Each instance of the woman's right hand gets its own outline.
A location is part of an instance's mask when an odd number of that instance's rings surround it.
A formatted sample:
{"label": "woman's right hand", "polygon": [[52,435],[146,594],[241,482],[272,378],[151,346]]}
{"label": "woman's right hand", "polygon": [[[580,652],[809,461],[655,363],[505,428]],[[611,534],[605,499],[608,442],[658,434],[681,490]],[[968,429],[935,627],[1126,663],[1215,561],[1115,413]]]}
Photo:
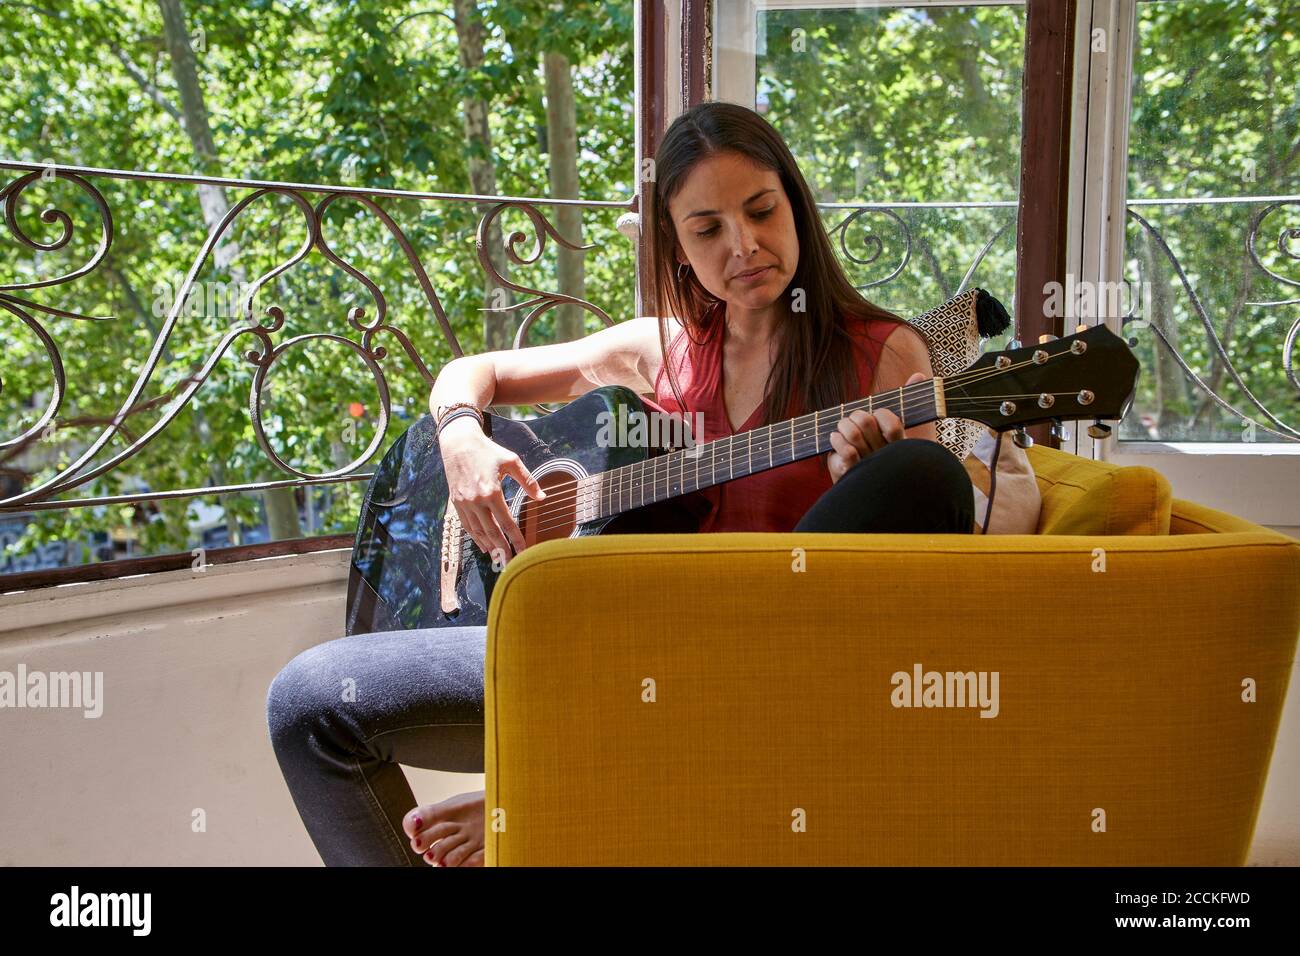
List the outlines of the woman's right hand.
{"label": "woman's right hand", "polygon": [[470,415],[447,424],[438,439],[451,502],[455,506],[463,527],[478,547],[492,558],[494,564],[503,567],[515,553],[524,550],[525,544],[522,533],[505,500],[501,485],[504,475],[511,475],[534,500],[546,497],[540,485],[516,454],[489,439]]}

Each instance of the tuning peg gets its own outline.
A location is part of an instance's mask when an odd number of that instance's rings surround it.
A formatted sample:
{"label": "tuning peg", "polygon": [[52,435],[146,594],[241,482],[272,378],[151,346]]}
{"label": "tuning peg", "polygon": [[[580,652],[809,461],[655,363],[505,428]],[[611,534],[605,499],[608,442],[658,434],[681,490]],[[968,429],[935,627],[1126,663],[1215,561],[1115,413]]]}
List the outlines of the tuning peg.
{"label": "tuning peg", "polygon": [[1111,426],[1102,423],[1101,419],[1096,419],[1095,422],[1087,427],[1087,432],[1090,437],[1097,440],[1102,440],[1110,436],[1112,430]]}
{"label": "tuning peg", "polygon": [[1061,441],[1069,441],[1071,437],[1071,433],[1065,426],[1061,419],[1053,419],[1050,431],[1053,437]]}
{"label": "tuning peg", "polygon": [[1013,440],[1018,447],[1026,449],[1032,446],[1035,441],[1031,438],[1023,426],[1013,430]]}
{"label": "tuning peg", "polygon": [[1022,343],[1018,339],[1012,338],[1014,339],[1009,340],[1006,346],[1006,350],[1012,350],[1017,349],[1022,347]]}
{"label": "tuning peg", "polygon": [[1058,336],[1051,334],[1041,334],[1038,339],[1038,344],[1045,344],[1057,340]]}

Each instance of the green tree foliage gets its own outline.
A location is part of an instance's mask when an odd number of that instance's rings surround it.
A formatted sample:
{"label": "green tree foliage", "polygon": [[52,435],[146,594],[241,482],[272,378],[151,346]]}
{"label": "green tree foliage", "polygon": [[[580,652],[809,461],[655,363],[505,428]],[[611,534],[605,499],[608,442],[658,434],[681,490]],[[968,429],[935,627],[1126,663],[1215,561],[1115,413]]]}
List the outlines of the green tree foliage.
{"label": "green tree foliage", "polygon": [[[573,66],[584,199],[625,200],[633,193],[632,3],[481,3],[486,61],[478,72],[461,69],[450,3],[182,0],[216,151],[215,162],[201,164],[184,126],[181,97],[172,76],[159,7],[153,0],[64,1],[0,4],[10,41],[0,56],[0,157],[21,161],[427,192],[470,193],[461,97],[472,92],[489,102],[498,190],[504,195],[545,197],[549,192],[540,58],[547,49],[563,49]],[[21,456],[27,487],[44,480],[86,448],[128,395],[206,234],[199,190],[194,185],[94,178],[112,210],[114,237],[109,256],[91,276],[24,294],[38,303],[103,321],[36,314],[59,343],[69,389],[53,433]],[[236,338],[202,387],[171,424],[132,460],[62,498],[210,485],[215,460],[228,483],[291,478],[268,461],[256,441],[248,409],[254,367],[242,355],[263,347],[247,332]],[[285,197],[262,196],[241,212],[227,235],[239,254],[225,269],[209,260],[140,402],[96,459],[103,462],[149,430],[174,395],[242,321],[239,279],[250,282],[292,258],[308,236],[304,213]],[[362,454],[378,428],[380,403],[373,375],[352,349],[318,339],[286,352],[271,372],[263,419],[272,448],[293,467],[313,473],[331,472]],[[482,277],[475,246],[477,215],[467,202],[377,199],[411,242],[465,353],[482,349]],[[376,284],[396,325],[433,375],[454,355],[399,243],[357,200],[339,199],[326,212],[322,236],[336,254]],[[349,309],[365,309],[365,323],[377,318],[376,301],[364,284],[316,251],[266,284],[252,303],[256,319],[272,304],[286,313],[275,344],[312,332],[362,338],[347,320]],[[39,220],[46,205],[66,211],[76,227],[71,242],[57,251],[34,252],[4,234],[6,283],[58,276],[90,260],[99,241],[99,215],[93,202],[72,183],[59,179],[30,185],[18,206],[18,223],[35,241],[52,242],[61,228]],[[93,529],[135,525],[137,554],[185,550],[198,544],[187,529],[185,501],[40,513],[15,553],[52,539],[77,540]],[[617,320],[633,314],[633,247],[614,229],[617,209],[589,210],[584,220],[587,296]],[[24,431],[41,415],[53,384],[41,342],[8,314],[4,322],[3,406],[6,438]],[[394,411],[386,443],[427,408],[428,384],[394,336],[380,335]],[[353,530],[363,486],[337,484],[318,492],[320,533]],[[553,290],[555,243],[536,262],[509,270],[514,282]],[[517,251],[526,256],[536,239],[525,214],[510,210],[500,218],[505,230],[524,233]],[[259,497],[243,495],[225,501],[228,512],[250,526],[259,522]],[[530,345],[548,340],[549,313],[533,329]],[[232,206],[254,191],[227,189]],[[41,396],[39,408],[25,408],[25,396]]]}
{"label": "green tree foliage", "polygon": [[[1256,248],[1262,265],[1291,283],[1272,278],[1250,260],[1246,242],[1253,223],[1272,203],[1248,197],[1300,196],[1300,7],[1293,0],[1218,0],[1202,3],[1159,2],[1139,4],[1129,145],[1129,196],[1132,207],[1164,240],[1185,273],[1239,377],[1259,403],[1292,428],[1300,428],[1300,393],[1286,379],[1283,359],[1287,332],[1300,318],[1296,303],[1262,305],[1300,299],[1296,218],[1300,202],[1287,203],[1260,218]],[[1170,339],[1191,369],[1222,397],[1262,426],[1275,427],[1250,399],[1222,361],[1171,262],[1150,231],[1130,215],[1127,225],[1128,276],[1145,291],[1135,313]],[[1150,328],[1134,332],[1145,372],[1133,415],[1125,422],[1123,435],[1171,440],[1266,441],[1277,437],[1247,426],[1189,380]],[[1141,204],[1143,200],[1179,200],[1159,205]],[[1185,200],[1236,199],[1230,203]]]}
{"label": "green tree foliage", "polygon": [[854,210],[827,206],[825,218],[855,282],[877,303],[907,317],[927,310],[953,296],[986,242],[998,236],[967,285],[983,285],[1010,305],[1014,288],[1016,201],[1019,177],[1021,77],[1024,55],[1024,9],[1018,5],[980,8],[775,10],[760,18],[758,86],[759,107],[784,135],[818,199],[827,204],[880,203],[1005,203],[1003,207],[981,208],[902,206],[883,212],[865,212],[837,231]]}

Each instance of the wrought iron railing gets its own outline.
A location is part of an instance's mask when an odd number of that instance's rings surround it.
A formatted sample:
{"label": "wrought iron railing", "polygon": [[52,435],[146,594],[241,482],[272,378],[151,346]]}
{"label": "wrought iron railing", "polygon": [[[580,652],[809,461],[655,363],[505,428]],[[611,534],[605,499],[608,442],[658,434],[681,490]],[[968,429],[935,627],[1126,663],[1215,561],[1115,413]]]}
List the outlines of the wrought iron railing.
{"label": "wrought iron railing", "polygon": [[[1245,224],[1243,250],[1250,264],[1238,278],[1241,287],[1240,306],[1270,309],[1300,306],[1300,297],[1257,300],[1249,299],[1250,266],[1273,282],[1300,289],[1300,280],[1282,274],[1261,262],[1259,251],[1260,238],[1273,235],[1264,225],[1279,210],[1300,205],[1300,195],[1237,198],[1229,197],[1129,200],[1127,212],[1129,220],[1137,225],[1141,235],[1157,248],[1182,290],[1190,314],[1194,316],[1213,357],[1209,379],[1192,368],[1184,356],[1179,342],[1172,340],[1167,328],[1172,319],[1168,316],[1138,317],[1131,308],[1123,318],[1124,324],[1151,329],[1164,352],[1206,399],[1250,427],[1253,441],[1258,431],[1284,442],[1300,441],[1300,419],[1289,423],[1264,404],[1247,382],[1245,375],[1232,356],[1187,271],[1163,234],[1142,214],[1154,208],[1179,206],[1225,208],[1233,206],[1256,207]],[[1300,395],[1293,358],[1300,330],[1300,314],[1296,314],[1280,342],[1280,361],[1287,383]],[[1300,260],[1300,254],[1291,247],[1300,241],[1300,228],[1281,223],[1272,242],[1282,260]],[[1268,424],[1259,421],[1245,409],[1225,398],[1214,380],[1225,375],[1237,388],[1239,393]]]}
{"label": "wrought iron railing", "polygon": [[[1247,379],[1258,369],[1244,368],[1225,342],[1226,337],[1163,231],[1149,220],[1153,207],[1244,209],[1250,213],[1242,225],[1240,250],[1243,258],[1241,274],[1204,276],[1204,281],[1229,282],[1242,290],[1235,303],[1238,314],[1244,306],[1267,310],[1291,308],[1289,323],[1278,341],[1278,363],[1295,396],[1282,400],[1293,414],[1300,411],[1300,387],[1293,358],[1300,336],[1299,297],[1252,298],[1246,293],[1256,278],[1300,289],[1300,280],[1273,269],[1260,257],[1261,244],[1268,243],[1284,263],[1300,260],[1300,228],[1275,221],[1278,212],[1300,204],[1300,196],[1280,196],[1135,199],[1127,203],[1127,215],[1142,241],[1149,241],[1163,261],[1150,263],[1161,274],[1132,276],[1110,284],[1129,287],[1122,309],[1111,314],[1097,299],[1077,317],[1082,320],[1115,319],[1132,333],[1149,330],[1162,354],[1169,357],[1207,405],[1217,406],[1249,430],[1249,441],[1300,442],[1300,415],[1290,420],[1263,400]],[[904,277],[918,247],[933,255],[917,228],[917,214],[926,210],[941,210],[948,216],[960,210],[992,211],[1003,219],[991,222],[988,239],[968,248],[974,252],[958,284],[945,283],[936,268],[933,286],[941,301],[966,290],[997,244],[1010,245],[1009,229],[1016,223],[1017,202],[935,203],[825,204],[824,209],[849,213],[829,229],[838,240],[843,261],[875,274],[857,287],[874,296],[889,294],[886,287]],[[1184,317],[1192,319],[1210,357],[1210,371],[1199,373],[1183,352],[1189,341],[1173,334]],[[1152,307],[1150,289],[1173,280],[1181,293],[1182,307],[1166,302],[1164,311]],[[864,254],[855,253],[848,238],[852,227],[867,230],[856,239]],[[1231,382],[1241,397],[1235,401],[1225,396],[1222,382]],[[998,278],[989,275],[982,283],[999,288]],[[882,302],[907,315],[908,308]],[[893,245],[885,243],[885,232],[892,233]],[[874,217],[876,225],[866,227],[865,218]],[[1237,316],[1220,317],[1226,324]],[[937,228],[948,229],[947,220]],[[1137,347],[1139,338],[1129,339]]]}
{"label": "wrought iron railing", "polygon": [[[530,296],[525,301],[485,308],[485,312],[529,309],[514,334],[515,348],[525,344],[531,327],[544,312],[567,303],[592,312],[606,325],[613,323],[606,311],[584,299],[559,292],[531,288],[503,276],[493,261],[487,239],[498,217],[508,210],[521,210],[534,227],[533,250],[522,256],[517,247],[529,237],[517,230],[505,238],[503,251],[511,264],[526,265],[537,261],[549,239],[570,250],[592,248],[573,244],[558,233],[538,207],[574,206],[623,212],[618,229],[634,237],[636,203],[456,194],[242,180],[0,161],[0,168],[18,172],[0,191],[0,203],[10,235],[29,249],[49,253],[66,247],[79,226],[65,210],[54,207],[42,211],[40,220],[62,231],[49,242],[31,237],[19,224],[18,211],[25,190],[38,180],[67,182],[82,192],[98,212],[98,244],[86,262],[58,276],[0,285],[0,307],[23,324],[44,348],[52,388],[47,406],[33,424],[13,436],[0,436],[0,464],[23,453],[56,421],[68,391],[59,339],[39,316],[91,321],[98,319],[39,302],[39,292],[80,281],[100,267],[114,243],[114,219],[97,180],[144,180],[184,186],[210,186],[247,191],[208,232],[171,304],[146,360],[127,396],[87,446],[53,476],[0,500],[0,513],[81,507],[366,480],[372,475],[362,470],[385,444],[391,412],[383,336],[395,341],[429,388],[436,378],[403,329],[389,322],[387,299],[378,285],[327,241],[323,217],[332,204],[344,198],[362,205],[397,244],[453,355],[464,354],[435,287],[412,242],[383,206],[387,199],[488,205],[477,224],[477,259],[496,287]],[[128,462],[169,425],[209,378],[222,356],[244,335],[254,339],[242,357],[254,367],[248,408],[256,440],[266,458],[291,478],[72,499],[55,499]],[[124,449],[97,462],[107,443],[142,404],[142,397],[179,322],[198,277],[233,224],[249,207],[268,195],[290,201],[302,217],[303,241],[294,254],[250,283],[239,299],[244,321],[227,331],[183,389],[167,400],[165,413]],[[373,438],[351,461],[331,471],[310,473],[286,461],[267,440],[261,396],[272,367],[290,349],[324,339],[350,349],[372,374],[380,414]],[[363,308],[351,308],[346,315],[348,334],[317,330],[276,344],[273,337],[285,326],[285,306],[275,303],[256,310],[254,304],[267,285],[315,252],[355,279],[370,293],[374,318]]]}
{"label": "wrought iron railing", "polygon": [[[84,280],[102,265],[114,242],[114,219],[97,181],[145,180],[181,187],[217,187],[245,192],[207,233],[125,399],[75,458],[48,478],[0,500],[0,514],[368,480],[366,466],[385,445],[391,413],[384,337],[396,342],[405,359],[430,388],[436,377],[403,329],[389,321],[388,301],[378,284],[331,245],[326,235],[325,213],[342,198],[360,204],[396,246],[453,356],[463,354],[436,288],[413,243],[385,207],[395,200],[476,204],[481,210],[476,235],[478,262],[491,282],[528,298],[483,311],[526,311],[512,339],[515,348],[528,344],[529,331],[542,314],[566,303],[592,313],[605,325],[613,324],[607,312],[586,299],[526,285],[503,276],[494,262],[488,238],[498,218],[508,210],[520,210],[531,222],[533,249],[523,256],[517,247],[530,237],[518,230],[505,237],[502,252],[515,266],[537,263],[549,239],[568,250],[588,250],[562,236],[539,209],[570,206],[619,212],[618,231],[635,240],[637,201],[596,201],[471,195],[229,179],[0,161],[14,175],[0,190],[0,203],[10,237],[38,254],[65,248],[78,228],[98,230],[97,246],[84,262],[58,276],[0,284],[0,307],[40,342],[49,365],[50,399],[34,423],[13,436],[0,436],[0,464],[22,453],[58,418],[68,387],[58,338],[44,318],[93,321],[97,318],[43,303],[44,292]],[[967,289],[995,246],[1005,256],[1013,255],[1016,202],[824,204],[827,226],[859,288],[877,299],[903,283],[916,257],[927,261],[935,288],[945,298]],[[258,446],[285,479],[146,491],[138,494],[56,499],[127,463],[164,430],[208,380],[221,357],[245,335],[253,339],[241,354],[253,371],[248,412]],[[121,450],[103,457],[106,447],[140,403],[171,337],[176,333],[190,290],[229,230],[252,205],[268,195],[289,202],[300,218],[304,236],[298,250],[253,280],[239,301],[243,322],[225,332],[197,372],[167,399],[162,416]],[[286,460],[267,438],[260,395],[272,368],[285,353],[313,341],[329,341],[349,349],[370,373],[378,400],[378,423],[371,441],[347,463],[326,471],[309,471]],[[1300,201],[1298,196],[1239,199],[1132,201],[1128,213],[1167,259],[1223,371],[1266,421],[1259,427],[1282,440],[1300,439],[1300,431],[1257,399],[1221,339],[1185,271],[1164,236],[1138,211],[1147,205],[1204,202],[1257,204],[1244,239],[1253,264],[1273,280],[1295,288],[1300,282],[1265,266],[1256,250],[1267,221],[1277,210]],[[253,306],[276,291],[272,283],[314,253],[343,271],[367,289],[374,312],[358,306],[346,311],[347,332],[316,330],[276,343],[286,321],[284,304]],[[44,241],[25,232],[18,217],[25,191],[37,181],[60,181],[80,191],[97,212],[98,223],[78,225],[64,209],[52,207],[42,211],[40,219],[61,233]],[[957,215],[962,210],[991,215],[986,234],[959,254],[919,235],[917,216]],[[1188,377],[1228,411],[1244,420],[1253,420],[1189,366],[1157,323],[1130,310],[1123,321],[1149,326]],[[1291,322],[1281,347],[1286,380],[1300,392],[1292,362],[1300,321]],[[1282,227],[1275,244],[1284,258],[1300,259],[1290,246],[1300,239],[1300,229]],[[938,257],[968,257],[956,285],[937,267]],[[1296,305],[1300,298],[1247,303],[1272,309]],[[880,301],[899,312],[911,305]],[[0,396],[5,392],[0,365]]]}
{"label": "wrought iron railing", "polygon": [[[959,281],[954,286],[934,267],[932,276],[940,301],[945,301],[970,288],[977,271],[998,242],[1003,240],[1016,222],[1018,203],[1011,201],[989,201],[985,202],[904,202],[859,204],[841,203],[818,204],[831,215],[843,216],[838,222],[828,226],[830,237],[839,244],[842,261],[858,274],[873,269],[884,272],[854,283],[858,289],[873,296],[887,285],[903,276],[920,246],[928,259],[933,259],[933,246],[920,236],[916,216],[942,212],[950,215],[962,211],[993,212],[995,217],[1003,220],[986,238],[982,239]],[[867,217],[875,217],[892,231],[898,246],[896,265],[887,269],[890,259],[884,259],[884,270],[879,265],[887,250],[881,227],[866,223]],[[854,226],[862,232],[855,238],[866,254],[855,253],[850,230]],[[915,305],[891,303],[895,310],[907,315],[916,309]],[[922,311],[939,303],[930,302],[921,307]],[[863,275],[855,274],[854,278],[862,280]]]}

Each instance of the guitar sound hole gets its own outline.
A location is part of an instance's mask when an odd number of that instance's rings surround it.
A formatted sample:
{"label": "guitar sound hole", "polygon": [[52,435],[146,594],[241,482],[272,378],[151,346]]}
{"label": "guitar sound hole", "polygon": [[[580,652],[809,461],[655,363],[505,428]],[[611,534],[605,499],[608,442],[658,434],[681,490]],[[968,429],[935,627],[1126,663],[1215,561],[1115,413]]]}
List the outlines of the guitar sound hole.
{"label": "guitar sound hole", "polygon": [[576,488],[574,476],[563,471],[552,471],[538,479],[547,497],[539,501],[525,496],[518,520],[527,547],[542,541],[569,537],[576,524]]}

